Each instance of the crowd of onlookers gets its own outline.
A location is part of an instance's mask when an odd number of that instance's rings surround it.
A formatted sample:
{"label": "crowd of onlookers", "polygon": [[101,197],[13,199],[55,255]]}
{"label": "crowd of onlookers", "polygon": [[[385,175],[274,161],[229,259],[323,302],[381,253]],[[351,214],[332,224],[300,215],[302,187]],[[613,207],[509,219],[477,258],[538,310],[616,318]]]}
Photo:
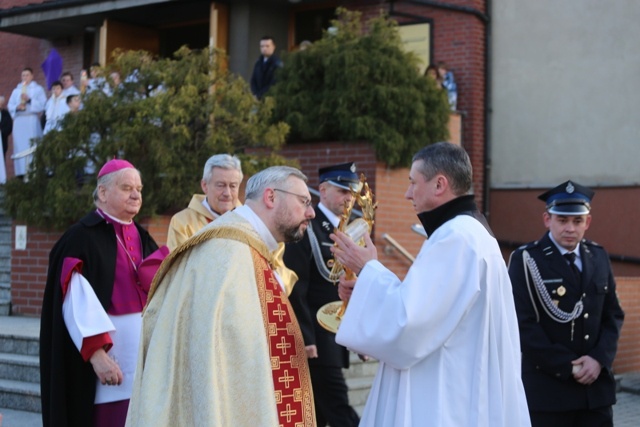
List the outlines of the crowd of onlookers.
{"label": "crowd of onlookers", "polygon": [[35,147],[31,142],[54,130],[59,130],[63,119],[67,114],[79,111],[82,107],[82,96],[95,91],[101,91],[108,96],[113,95],[113,90],[121,85],[120,74],[114,70],[107,79],[100,75],[101,71],[100,65],[96,63],[91,66],[89,73],[82,69],[79,89],[75,84],[73,74],[67,71],[61,74],[60,79],[51,82],[48,99],[45,89],[34,80],[33,70],[27,67],[22,70],[20,82],[12,92],[5,108],[5,98],[0,95],[0,135],[4,154],[0,162],[0,183],[4,183],[6,179],[6,170],[4,161],[8,148],[8,137],[13,134],[13,146],[14,172],[16,177],[22,177],[27,173],[31,156]]}

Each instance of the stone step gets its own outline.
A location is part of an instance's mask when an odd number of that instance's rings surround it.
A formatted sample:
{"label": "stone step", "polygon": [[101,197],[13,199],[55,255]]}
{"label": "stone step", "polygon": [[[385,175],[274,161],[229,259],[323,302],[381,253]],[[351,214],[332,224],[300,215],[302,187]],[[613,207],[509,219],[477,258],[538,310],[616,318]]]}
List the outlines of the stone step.
{"label": "stone step", "polygon": [[10,299],[0,299],[0,316],[7,316],[11,313],[11,308]]}
{"label": "stone step", "polygon": [[8,353],[20,355],[39,356],[39,341],[38,337],[33,337],[19,336],[8,334],[4,334],[0,333],[0,353]]}
{"label": "stone step", "polygon": [[10,255],[11,254],[7,255],[0,254],[0,271],[10,271],[11,265],[11,259]]}
{"label": "stone step", "polygon": [[363,377],[359,378],[350,378],[346,380],[349,391],[348,392],[349,402],[351,406],[359,406],[365,404],[371,388],[373,381],[374,377]]}
{"label": "stone step", "polygon": [[35,412],[41,412],[40,389],[40,384],[23,382],[11,380],[0,379],[0,407],[22,411]]}
{"label": "stone step", "polygon": [[0,289],[6,289],[10,290],[11,288],[11,276],[10,271],[4,271],[0,270]]}
{"label": "stone step", "polygon": [[350,368],[343,371],[346,378],[351,378],[366,377],[375,376],[378,368],[378,363],[375,359],[371,359],[366,362],[361,361],[353,352],[351,357],[350,355]]}
{"label": "stone step", "polygon": [[6,353],[0,353],[0,379],[19,381],[34,383],[39,383],[40,379],[39,364],[39,358],[36,356]]}
{"label": "stone step", "polygon": [[2,415],[2,422],[4,427],[43,427],[42,414],[38,413],[14,410],[0,407],[0,412]]}

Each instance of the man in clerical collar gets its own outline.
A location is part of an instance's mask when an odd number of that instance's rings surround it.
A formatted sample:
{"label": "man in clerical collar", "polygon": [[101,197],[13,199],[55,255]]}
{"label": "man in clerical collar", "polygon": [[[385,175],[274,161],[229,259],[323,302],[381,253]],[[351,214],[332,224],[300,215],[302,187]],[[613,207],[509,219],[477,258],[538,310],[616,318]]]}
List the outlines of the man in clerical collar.
{"label": "man in clerical collar", "polygon": [[472,183],[472,169],[469,157],[462,147],[446,142],[439,142],[423,148],[414,155],[409,177],[409,186],[405,196],[412,204],[429,235],[403,281],[377,260],[377,250],[368,234],[364,234],[365,246],[361,247],[340,231],[331,236],[338,246],[331,248],[337,260],[357,274],[357,280],[340,279],[339,294],[348,305],[336,337],[337,342],[358,353],[369,355],[381,362],[364,411],[361,426],[463,426],[494,427],[529,426],[529,418],[520,373],[520,350],[517,323],[510,281],[499,247],[469,193]]}
{"label": "man in clerical collar", "polygon": [[583,238],[591,223],[591,203],[594,191],[570,179],[537,197],[547,204],[542,219],[548,231],[541,239],[523,246],[512,254],[509,266],[519,323],[522,349],[522,374],[533,426],[612,426],[612,406],[616,401],[612,366],[624,317],[615,292],[616,287],[607,252],[599,245]]}
{"label": "man in clerical collar", "polygon": [[292,426],[311,427],[315,425],[313,398],[303,339],[279,276],[275,271],[277,260],[274,255],[279,243],[300,240],[314,215],[305,176],[297,169],[285,166],[273,166],[254,175],[247,181],[245,205],[224,214],[171,253],[155,276],[147,307],[142,319],[141,339],[143,343],[139,354],[133,397],[129,407],[127,426]]}
{"label": "man in clerical collar", "polygon": [[299,322],[303,336],[309,364],[316,408],[317,426],[358,426],[359,417],[353,408],[349,405],[348,390],[342,369],[349,367],[349,350],[335,342],[335,334],[321,327],[316,318],[316,312],[324,305],[339,299],[337,288],[329,278],[333,257],[330,248],[333,244],[329,236],[338,225],[345,208],[353,203],[352,190],[360,184],[355,163],[351,162],[319,168],[319,182],[320,202],[315,209],[315,215],[305,236],[300,242],[287,244],[284,259],[285,264],[296,273],[299,279],[295,285],[290,296],[290,300]]}
{"label": "man in clerical collar", "polygon": [[167,239],[167,245],[172,251],[206,225],[228,211],[240,206],[239,197],[239,191],[243,178],[243,174],[240,161],[237,157],[226,154],[218,154],[209,158],[205,164],[201,184],[204,194],[194,194],[187,208],[174,215],[170,222]]}
{"label": "man in clerical collar", "polygon": [[47,280],[43,298],[40,331],[40,372],[43,426],[124,426],[133,384],[133,379],[140,340],[141,317],[153,276],[161,261],[168,252],[165,248],[159,249],[151,236],[134,219],[142,205],[142,183],[140,173],[130,162],[122,159],[109,160],[99,171],[94,195],[95,209],[66,231],[51,250]]}

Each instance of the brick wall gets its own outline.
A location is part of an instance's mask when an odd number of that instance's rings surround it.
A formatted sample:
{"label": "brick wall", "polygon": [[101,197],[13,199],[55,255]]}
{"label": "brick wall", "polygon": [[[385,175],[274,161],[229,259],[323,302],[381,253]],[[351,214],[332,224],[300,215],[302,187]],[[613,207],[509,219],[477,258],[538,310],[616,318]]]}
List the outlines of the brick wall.
{"label": "brick wall", "polygon": [[618,297],[625,313],[625,318],[618,350],[614,365],[615,373],[636,372],[640,371],[640,277],[620,277],[616,279]]}
{"label": "brick wall", "polygon": [[[61,233],[52,233],[40,230],[34,227],[28,227],[26,250],[20,250],[12,249],[11,258],[11,292],[12,314],[39,315],[42,303],[48,265],[48,255],[55,242],[59,237]],[[15,242],[15,226],[12,229],[12,242]],[[18,222],[13,224],[20,225]]]}

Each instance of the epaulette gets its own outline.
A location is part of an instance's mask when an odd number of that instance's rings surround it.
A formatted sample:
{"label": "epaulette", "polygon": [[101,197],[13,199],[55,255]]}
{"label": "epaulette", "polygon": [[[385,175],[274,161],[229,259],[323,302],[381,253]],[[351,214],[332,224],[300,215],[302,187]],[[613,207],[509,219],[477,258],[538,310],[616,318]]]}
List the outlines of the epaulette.
{"label": "epaulette", "polygon": [[596,247],[602,248],[603,247],[599,244],[593,241],[586,239],[582,239],[581,243],[584,244]]}
{"label": "epaulette", "polygon": [[522,250],[535,247],[538,246],[539,242],[539,241],[535,240],[537,241],[530,242],[523,245],[518,248],[518,250]]}

